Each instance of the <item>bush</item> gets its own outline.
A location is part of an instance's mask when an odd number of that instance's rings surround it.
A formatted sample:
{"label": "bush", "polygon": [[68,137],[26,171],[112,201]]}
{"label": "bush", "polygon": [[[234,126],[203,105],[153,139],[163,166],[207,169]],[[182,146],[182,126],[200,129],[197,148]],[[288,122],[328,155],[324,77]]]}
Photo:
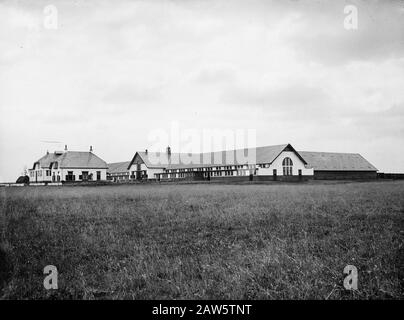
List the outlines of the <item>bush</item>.
{"label": "bush", "polygon": [[20,183],[29,184],[29,177],[27,176],[21,176],[17,179],[16,183]]}

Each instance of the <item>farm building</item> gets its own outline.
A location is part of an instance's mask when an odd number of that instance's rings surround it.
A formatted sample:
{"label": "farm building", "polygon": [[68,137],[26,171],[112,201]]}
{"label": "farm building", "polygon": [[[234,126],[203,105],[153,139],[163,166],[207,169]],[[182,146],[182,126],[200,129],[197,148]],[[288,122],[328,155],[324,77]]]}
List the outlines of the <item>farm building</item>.
{"label": "farm building", "polygon": [[333,179],[373,179],[377,178],[377,169],[358,153],[341,153],[319,152],[315,152],[299,151],[300,154],[314,170],[314,179],[322,179],[326,180]]}
{"label": "farm building", "polygon": [[377,169],[359,154],[297,151],[289,144],[268,146],[254,148],[195,154],[172,153],[169,146],[165,152],[158,153],[154,152],[136,152],[126,169],[130,172],[125,174],[131,178],[139,180],[148,179],[164,180],[181,179],[204,180],[250,180],[259,181],[270,180],[297,181],[311,179],[370,179],[377,178]]}
{"label": "farm building", "polygon": [[123,181],[131,179],[128,168],[131,161],[127,161],[125,162],[109,163],[108,166],[107,175],[107,179],[110,180],[117,182],[118,181]]}
{"label": "farm building", "polygon": [[144,179],[169,180],[174,179],[211,180],[230,180],[234,181],[239,180],[293,180],[305,180],[313,177],[313,170],[299,153],[289,144],[269,146],[246,149],[233,150],[217,152],[194,154],[176,153],[172,153],[169,146],[165,152],[158,153],[154,152],[136,152],[128,168],[131,173],[131,177],[139,180]]}
{"label": "farm building", "polygon": [[30,182],[55,182],[78,181],[95,181],[106,180],[107,167],[107,163],[94,154],[91,146],[89,152],[73,151],[68,151],[65,145],[65,150],[52,153],[47,152],[44,156],[34,163],[32,169],[29,170],[29,174]]}

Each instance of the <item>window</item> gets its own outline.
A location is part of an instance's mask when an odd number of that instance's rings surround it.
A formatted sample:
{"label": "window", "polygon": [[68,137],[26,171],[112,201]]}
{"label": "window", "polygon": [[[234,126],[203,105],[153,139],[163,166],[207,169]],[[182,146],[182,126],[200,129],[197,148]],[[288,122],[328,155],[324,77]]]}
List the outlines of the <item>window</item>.
{"label": "window", "polygon": [[82,171],[81,180],[86,181],[90,180],[89,179],[89,172],[87,171]]}
{"label": "window", "polygon": [[46,176],[51,176],[51,170],[46,170]]}
{"label": "window", "polygon": [[97,181],[101,180],[101,171],[97,171],[96,173],[97,177]]}
{"label": "window", "polygon": [[66,177],[66,181],[75,181],[75,177],[73,171],[68,171]]}
{"label": "window", "polygon": [[292,171],[293,165],[293,164],[292,160],[288,157],[287,157],[283,160],[282,164],[283,168],[283,175],[288,176],[288,175],[292,175],[293,169]]}

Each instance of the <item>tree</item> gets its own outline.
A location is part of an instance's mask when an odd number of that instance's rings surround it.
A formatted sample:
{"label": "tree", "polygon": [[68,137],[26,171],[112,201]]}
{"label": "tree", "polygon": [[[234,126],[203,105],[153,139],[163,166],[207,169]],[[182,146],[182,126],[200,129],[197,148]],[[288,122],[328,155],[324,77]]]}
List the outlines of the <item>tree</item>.
{"label": "tree", "polygon": [[26,165],[24,165],[23,170],[21,173],[21,176],[28,176],[28,170]]}

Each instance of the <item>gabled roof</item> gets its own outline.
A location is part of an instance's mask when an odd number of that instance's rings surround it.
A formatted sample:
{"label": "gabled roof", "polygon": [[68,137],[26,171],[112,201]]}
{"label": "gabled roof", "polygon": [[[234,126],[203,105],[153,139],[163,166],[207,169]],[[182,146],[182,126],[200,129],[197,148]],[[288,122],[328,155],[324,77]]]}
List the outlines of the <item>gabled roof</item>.
{"label": "gabled roof", "polygon": [[137,152],[130,163],[128,169],[132,165],[137,155],[141,158],[145,165],[149,168],[159,168],[172,169],[191,168],[215,166],[238,165],[250,164],[271,163],[277,158],[282,151],[287,150],[294,151],[304,164],[308,164],[290,144],[282,144],[284,145],[267,146],[252,148],[248,148],[225,151],[214,152],[193,154],[191,153],[171,153],[170,157],[166,152]]}
{"label": "gabled roof", "polygon": [[334,171],[376,171],[379,169],[376,168],[364,158],[360,154],[354,153],[342,153],[320,152],[315,152],[299,151],[300,155],[315,169],[313,170],[325,171],[329,170]]}
{"label": "gabled roof", "polygon": [[109,163],[107,172],[110,173],[120,173],[127,172],[129,167],[130,161],[127,161],[125,162]]}
{"label": "gabled roof", "polygon": [[56,153],[51,153],[47,154],[34,163],[34,167],[38,163],[41,168],[50,168],[53,163],[57,162],[60,168],[100,168],[98,169],[108,168],[107,163],[91,152],[69,151],[64,152]]}
{"label": "gabled roof", "polygon": [[56,152],[54,153],[49,153],[44,156],[34,163],[33,168],[34,168],[36,164],[40,164],[38,165],[42,168],[50,168],[51,164],[56,161],[57,161],[58,158],[60,158],[61,154],[56,154]]}

